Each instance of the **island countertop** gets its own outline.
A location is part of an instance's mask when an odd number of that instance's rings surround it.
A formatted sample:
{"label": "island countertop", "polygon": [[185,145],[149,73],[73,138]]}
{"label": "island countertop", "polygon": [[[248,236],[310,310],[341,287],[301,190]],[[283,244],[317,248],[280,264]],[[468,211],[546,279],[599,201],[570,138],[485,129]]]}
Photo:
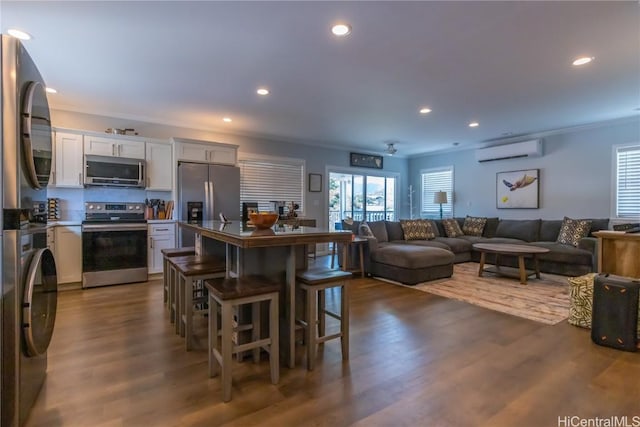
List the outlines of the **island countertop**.
{"label": "island countertop", "polygon": [[264,230],[259,230],[253,227],[245,227],[239,220],[224,224],[220,221],[205,221],[194,223],[179,220],[178,226],[191,229],[203,236],[227,243],[240,248],[274,247],[279,246],[301,245],[332,242],[350,242],[353,234],[347,230],[340,230],[332,231],[327,228],[307,227],[301,226],[296,228],[286,225],[282,227],[277,226]]}

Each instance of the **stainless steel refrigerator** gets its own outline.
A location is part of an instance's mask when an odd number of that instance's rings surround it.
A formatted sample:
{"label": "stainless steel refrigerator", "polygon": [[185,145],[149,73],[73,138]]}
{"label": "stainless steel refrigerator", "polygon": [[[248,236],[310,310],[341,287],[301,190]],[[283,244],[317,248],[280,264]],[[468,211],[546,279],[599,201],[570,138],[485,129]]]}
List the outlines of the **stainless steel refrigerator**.
{"label": "stainless steel refrigerator", "polygon": [[[179,219],[184,221],[219,220],[220,212],[228,219],[232,221],[239,221],[241,216],[240,195],[240,168],[229,165],[214,165],[185,162],[179,162],[178,167],[178,207]],[[193,231],[181,229],[180,242],[182,247],[195,245],[195,237]]]}

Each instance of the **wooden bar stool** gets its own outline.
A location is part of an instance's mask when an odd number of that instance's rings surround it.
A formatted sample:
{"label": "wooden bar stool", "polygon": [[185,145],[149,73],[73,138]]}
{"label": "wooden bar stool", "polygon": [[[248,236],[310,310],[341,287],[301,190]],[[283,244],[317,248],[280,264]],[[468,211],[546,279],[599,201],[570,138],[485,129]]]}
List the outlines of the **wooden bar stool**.
{"label": "wooden bar stool", "polygon": [[181,329],[180,312],[182,306],[180,302],[179,273],[177,266],[177,264],[199,264],[211,261],[217,264],[221,260],[217,257],[189,255],[185,255],[181,256],[167,257],[168,265],[168,298],[171,302],[170,307],[170,321],[175,324],[175,334],[181,334]]}
{"label": "wooden bar stool", "polygon": [[195,255],[195,247],[186,247],[182,248],[172,248],[162,249],[161,252],[163,255],[163,302],[170,314],[171,322],[175,321],[173,306],[172,295],[170,291],[169,268],[169,262],[168,258],[183,256]]}
{"label": "wooden bar stool", "polygon": [[[297,286],[305,292],[305,314],[304,319],[299,319],[305,330],[305,343],[307,347],[307,370],[314,370],[318,344],[337,338],[341,338],[341,351],[343,360],[348,360],[349,356],[349,289],[348,280],[352,277],[352,273],[339,270],[308,271],[297,273],[296,278]],[[326,309],[324,293],[326,289],[341,287],[340,315]],[[340,332],[330,335],[325,335],[325,315],[332,317],[340,321]]]}
{"label": "wooden bar stool", "polygon": [[[194,292],[194,286],[198,281],[224,277],[226,273],[226,264],[225,260],[219,257],[211,256],[193,256],[189,257],[181,257],[171,258],[172,264],[172,268],[175,268],[177,280],[176,305],[176,327],[180,335],[185,337],[186,346],[186,350],[190,351],[192,347],[194,304],[193,294]],[[199,302],[206,303],[206,299],[202,298]]]}
{"label": "wooden bar stool", "polygon": [[[208,290],[209,298],[209,346],[208,350],[209,376],[213,378],[218,372],[218,365],[221,371],[222,393],[223,402],[231,401],[231,365],[233,353],[238,353],[248,350],[253,350],[253,356],[255,364],[259,362],[261,348],[269,353],[271,382],[276,385],[279,380],[279,314],[278,305],[280,284],[271,282],[261,276],[250,276],[241,278],[223,278],[205,281],[205,285]],[[251,304],[251,325],[234,325],[234,306],[238,311],[243,304]],[[260,304],[265,301],[269,301],[269,337],[261,338],[261,321]],[[233,334],[244,330],[251,330],[252,342],[238,344],[233,338]],[[218,313],[221,309],[221,334],[218,333]]]}

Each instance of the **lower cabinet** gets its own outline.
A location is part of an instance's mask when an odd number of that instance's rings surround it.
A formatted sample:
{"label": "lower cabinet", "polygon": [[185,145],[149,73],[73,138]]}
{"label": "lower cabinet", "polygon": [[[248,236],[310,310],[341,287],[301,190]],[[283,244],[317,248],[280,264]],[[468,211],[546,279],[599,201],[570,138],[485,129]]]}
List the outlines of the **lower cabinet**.
{"label": "lower cabinet", "polygon": [[163,257],[161,250],[175,247],[175,222],[171,222],[167,223],[153,223],[148,225],[148,274],[161,273],[163,270]]}
{"label": "lower cabinet", "polygon": [[53,233],[54,241],[48,243],[52,246],[56,264],[57,277],[58,283],[73,283],[82,281],[82,249],[81,226],[56,226]]}

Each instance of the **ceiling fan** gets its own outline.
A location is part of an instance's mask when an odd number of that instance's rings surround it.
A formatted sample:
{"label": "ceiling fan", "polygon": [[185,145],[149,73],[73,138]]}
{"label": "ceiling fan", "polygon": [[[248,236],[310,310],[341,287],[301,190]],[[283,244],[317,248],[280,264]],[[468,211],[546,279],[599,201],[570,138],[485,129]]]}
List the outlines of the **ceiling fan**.
{"label": "ceiling fan", "polygon": [[387,146],[385,152],[389,154],[390,155],[394,155],[397,151],[397,147],[396,149],[394,145],[396,143],[391,142],[387,142],[386,144]]}

